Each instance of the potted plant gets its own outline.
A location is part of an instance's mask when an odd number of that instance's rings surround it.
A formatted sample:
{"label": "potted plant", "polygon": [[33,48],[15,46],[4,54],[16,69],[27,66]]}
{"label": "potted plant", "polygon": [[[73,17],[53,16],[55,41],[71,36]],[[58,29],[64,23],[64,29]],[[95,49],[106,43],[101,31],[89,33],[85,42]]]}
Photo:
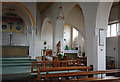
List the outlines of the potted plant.
{"label": "potted plant", "polygon": [[61,60],[63,59],[63,54],[59,53],[58,54],[58,59]]}

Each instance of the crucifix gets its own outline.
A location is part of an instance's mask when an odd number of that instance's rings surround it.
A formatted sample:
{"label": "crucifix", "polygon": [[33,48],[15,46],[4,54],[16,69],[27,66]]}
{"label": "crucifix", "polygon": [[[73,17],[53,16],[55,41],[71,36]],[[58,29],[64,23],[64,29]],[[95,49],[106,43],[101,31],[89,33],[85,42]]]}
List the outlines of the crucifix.
{"label": "crucifix", "polygon": [[12,46],[12,37],[13,33],[11,32],[9,33],[8,33],[10,37],[9,40],[9,45]]}
{"label": "crucifix", "polygon": [[11,21],[13,20],[11,18],[10,21],[8,23],[10,26],[10,32],[8,33],[10,38],[9,39],[9,45],[12,46],[12,34],[13,36],[12,29],[12,25],[15,23]]}

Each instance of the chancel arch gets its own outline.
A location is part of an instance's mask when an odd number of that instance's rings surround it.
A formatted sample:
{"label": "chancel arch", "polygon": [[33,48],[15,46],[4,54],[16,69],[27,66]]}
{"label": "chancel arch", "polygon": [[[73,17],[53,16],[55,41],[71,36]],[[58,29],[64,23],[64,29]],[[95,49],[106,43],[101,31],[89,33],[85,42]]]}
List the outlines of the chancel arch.
{"label": "chancel arch", "polygon": [[[29,49],[31,41],[30,38],[31,40],[32,25],[31,19],[27,13],[26,14],[25,10],[15,4],[10,3],[12,4],[3,4],[2,11],[2,18],[10,21],[2,21],[5,23],[1,25],[6,26],[6,30],[3,30],[3,36],[7,36],[5,37],[3,37],[3,45],[10,46],[15,46],[21,48],[18,46],[22,46],[27,49],[26,50],[25,55],[24,54],[22,55],[27,56],[29,55]],[[15,57],[20,57],[20,54],[19,55],[19,56],[18,56],[14,54]],[[10,40],[10,35],[11,37],[11,43]],[[11,58],[13,56],[12,54]]]}
{"label": "chancel arch", "polygon": [[15,7],[19,7],[19,9],[21,9],[26,13],[28,14],[30,18],[32,23],[31,23],[34,28],[35,26],[35,22],[33,17],[30,11],[23,5],[17,2],[8,2],[10,3],[4,2],[3,5],[6,5],[7,3],[7,7],[9,3],[10,4],[17,6]]}

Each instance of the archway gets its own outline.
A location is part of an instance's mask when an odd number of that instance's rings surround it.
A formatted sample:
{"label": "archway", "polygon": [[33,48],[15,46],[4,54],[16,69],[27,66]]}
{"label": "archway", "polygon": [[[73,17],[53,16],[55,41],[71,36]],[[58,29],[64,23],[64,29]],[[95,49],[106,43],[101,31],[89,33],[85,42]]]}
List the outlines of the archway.
{"label": "archway", "polygon": [[[85,31],[84,16],[82,10],[78,4],[74,4],[74,6],[72,6],[72,7],[69,11],[68,15],[67,15],[65,23],[70,26],[67,27],[71,26],[70,27],[72,32],[71,31],[72,36],[70,35],[72,37],[70,47],[71,48],[77,49],[76,48],[81,49],[79,51],[82,53],[79,55],[83,55],[81,54],[85,53],[85,39],[86,41],[85,36]],[[77,37],[75,33],[74,34],[73,31],[77,32],[77,35]],[[73,36],[75,36],[74,40],[73,41]],[[64,28],[65,30],[65,27]]]}
{"label": "archway", "polygon": [[52,26],[51,22],[47,17],[43,22],[41,32],[41,39],[43,44],[45,40],[47,43],[47,49],[52,49],[53,39]]}
{"label": "archway", "polygon": [[[5,37],[7,38],[3,37],[3,39],[2,39],[4,43],[3,44],[3,45],[12,46],[17,46],[15,47],[20,46],[24,46],[24,47],[28,46],[28,47],[30,46],[29,42],[30,43],[29,37],[30,38],[29,34],[31,34],[32,21],[31,20],[27,13],[26,14],[25,10],[19,7],[15,4],[3,4],[2,7],[2,16],[3,16],[2,18],[6,20],[6,22],[4,21],[2,21],[6,23],[4,23],[3,27],[5,25],[7,29],[5,30],[3,30],[3,36],[7,36]],[[26,48],[26,53],[25,51],[26,56],[25,56],[26,58],[28,54],[29,56],[29,49],[30,48]],[[12,44],[10,45],[9,43],[10,33],[13,33],[11,34],[12,40],[11,38]],[[12,57],[16,57],[18,56],[14,54],[14,56]],[[22,57],[22,55],[20,56],[19,54],[19,57]],[[10,24],[11,23],[13,24]]]}
{"label": "archway", "polygon": [[34,28],[35,26],[35,22],[33,17],[30,11],[23,5],[17,2],[4,2],[3,5],[4,5],[8,4],[6,5],[10,4],[15,5],[19,7],[23,8],[23,9],[30,17],[32,23],[31,23]]}

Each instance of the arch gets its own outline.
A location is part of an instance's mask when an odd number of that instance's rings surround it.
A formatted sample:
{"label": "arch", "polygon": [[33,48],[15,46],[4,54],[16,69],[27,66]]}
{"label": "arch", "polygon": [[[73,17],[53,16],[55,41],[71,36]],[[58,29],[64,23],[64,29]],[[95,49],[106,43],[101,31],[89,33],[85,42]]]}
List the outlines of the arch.
{"label": "arch", "polygon": [[12,4],[12,8],[13,6],[15,10],[14,12],[9,12],[8,9],[9,11],[9,7],[5,7],[5,9],[3,6],[2,13],[3,15],[7,13],[12,13],[17,15],[22,18],[26,25],[28,30],[29,30],[30,33],[31,30],[32,29],[27,27],[31,27],[32,23],[31,25],[31,21],[29,17],[26,13],[22,11],[17,7],[14,7]]}
{"label": "arch", "polygon": [[[107,29],[107,26],[106,26],[108,23],[110,10],[112,6],[112,3],[114,2],[107,2],[109,3],[101,2],[103,3],[100,2],[98,6],[96,18],[96,28],[100,28]],[[104,21],[103,22],[103,20],[104,20]]]}
{"label": "arch", "polygon": [[35,26],[35,22],[33,17],[30,11],[23,5],[17,2],[5,2],[2,4],[11,4],[9,3],[15,4],[22,8],[27,12],[31,19],[32,25],[34,28]]}
{"label": "arch", "polygon": [[43,41],[47,41],[47,43],[51,49],[52,47],[53,39],[52,26],[51,21],[47,18],[45,18],[42,25],[41,34],[41,40]]}
{"label": "arch", "polygon": [[[78,3],[74,3],[68,10],[68,13],[66,15],[66,22],[65,20],[66,24],[67,24],[75,28],[76,29],[77,29],[84,39],[85,41],[85,26],[84,15],[82,9]],[[72,10],[76,5],[78,9],[79,7],[80,11],[80,12],[82,16],[81,15],[82,19],[81,17],[80,21],[84,23],[82,24],[81,25],[82,27],[80,29],[80,25],[81,24],[71,22],[70,24],[68,17],[69,15],[72,11]],[[79,18],[77,19],[79,20]],[[79,14],[79,16],[80,16],[80,15]],[[73,23],[73,24],[72,25],[72,23]]]}

